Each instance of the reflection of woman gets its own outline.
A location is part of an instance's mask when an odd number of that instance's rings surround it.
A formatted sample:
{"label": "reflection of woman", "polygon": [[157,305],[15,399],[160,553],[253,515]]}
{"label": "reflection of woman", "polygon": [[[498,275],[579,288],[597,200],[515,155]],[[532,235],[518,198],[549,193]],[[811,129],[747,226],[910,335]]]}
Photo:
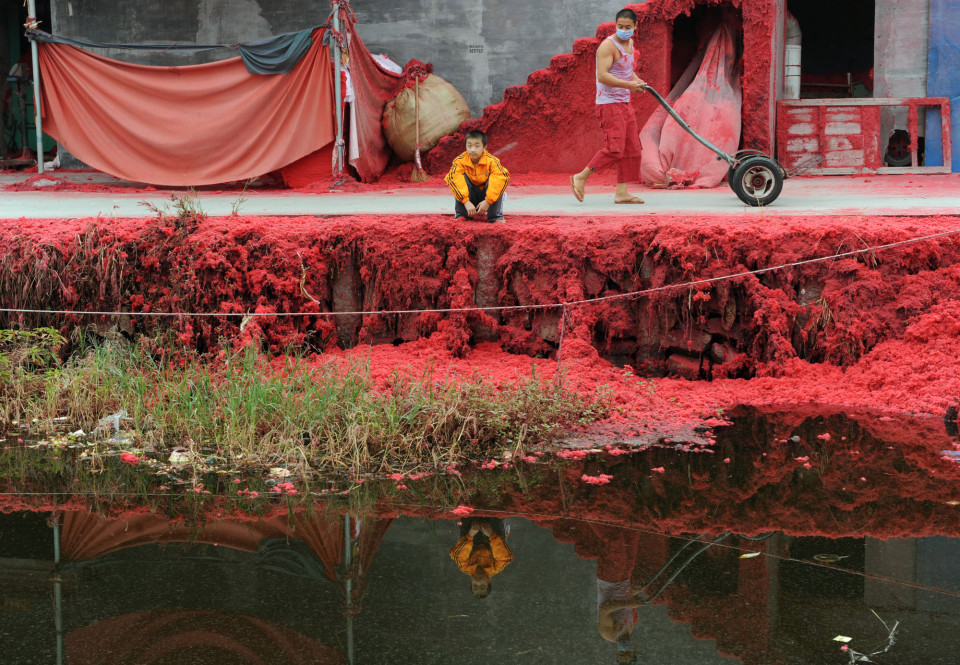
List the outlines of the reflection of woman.
{"label": "reflection of woman", "polygon": [[461,537],[450,552],[450,556],[457,564],[460,570],[471,577],[471,591],[477,598],[485,598],[493,588],[489,578],[502,571],[513,559],[512,553],[505,540],[506,536],[503,520],[495,518],[464,518],[461,522]]}
{"label": "reflection of woman", "polygon": [[637,559],[640,535],[637,531],[594,524],[590,527],[600,541],[597,563],[597,596],[598,612],[597,625],[599,633],[604,639],[617,644],[617,663],[635,663],[636,651],[631,640],[631,634],[638,622],[637,608],[640,604],[631,590],[631,576]]}

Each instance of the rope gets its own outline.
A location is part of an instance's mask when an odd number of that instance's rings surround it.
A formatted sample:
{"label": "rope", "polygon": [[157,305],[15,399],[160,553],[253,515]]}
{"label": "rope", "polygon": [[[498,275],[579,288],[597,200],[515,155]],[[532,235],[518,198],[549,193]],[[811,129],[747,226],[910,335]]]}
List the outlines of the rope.
{"label": "rope", "polygon": [[420,139],[419,124],[420,119],[419,108],[419,78],[418,75],[415,79],[415,160],[416,168],[422,170],[420,144]]}
{"label": "rope", "polygon": [[545,310],[580,306],[612,301],[630,299],[671,290],[689,288],[796,267],[840,259],[960,234],[960,228],[938,233],[815,258],[719,276],[660,286],[626,293],[572,301],[525,305],[393,310],[372,310],[337,312],[147,312],[0,308],[0,313],[43,314],[53,314],[83,316],[197,317],[267,317],[278,318],[300,316],[331,317],[348,316],[375,316],[435,313],[440,314]]}

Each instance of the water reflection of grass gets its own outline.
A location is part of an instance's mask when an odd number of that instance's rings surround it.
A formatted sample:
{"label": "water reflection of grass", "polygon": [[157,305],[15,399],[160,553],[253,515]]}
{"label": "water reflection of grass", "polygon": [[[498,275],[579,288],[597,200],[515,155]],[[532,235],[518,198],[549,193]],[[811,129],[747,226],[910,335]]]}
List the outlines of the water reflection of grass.
{"label": "water reflection of grass", "polygon": [[[20,436],[76,451],[95,470],[104,468],[104,458],[123,450],[152,461],[213,470],[276,469],[280,477],[341,470],[353,474],[444,467],[508,452],[519,455],[527,445],[548,443],[571,428],[605,415],[605,398],[587,398],[542,383],[535,374],[510,384],[493,384],[479,380],[447,384],[427,375],[414,380],[396,374],[385,388],[376,386],[365,363],[349,365],[288,354],[269,358],[252,347],[211,357],[184,351],[172,354],[153,342],[112,342],[81,349],[62,362],[56,352],[64,342],[55,331],[10,333],[0,340],[0,404],[0,435]],[[85,430],[81,436],[53,436],[67,425]]]}

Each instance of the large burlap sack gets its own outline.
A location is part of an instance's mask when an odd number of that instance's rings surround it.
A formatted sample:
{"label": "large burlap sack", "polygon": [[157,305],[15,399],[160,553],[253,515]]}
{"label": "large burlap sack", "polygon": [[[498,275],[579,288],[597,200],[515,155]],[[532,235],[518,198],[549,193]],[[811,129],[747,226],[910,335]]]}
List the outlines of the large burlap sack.
{"label": "large burlap sack", "polygon": [[[736,152],[740,143],[742,99],[734,29],[724,22],[717,27],[666,98],[674,109],[694,131],[727,154]],[[729,165],[700,143],[669,116],[664,108],[658,107],[640,131],[642,149],[641,176],[644,183],[651,186],[681,187],[690,185],[707,188],[716,186],[726,177]]]}
{"label": "large burlap sack", "polygon": [[419,130],[421,154],[435,146],[442,137],[455,132],[463,121],[470,118],[470,112],[466,102],[453,86],[438,76],[430,74],[416,87],[411,83],[384,107],[383,128],[388,144],[400,159],[407,162],[414,160],[416,144],[416,97],[419,92]]}

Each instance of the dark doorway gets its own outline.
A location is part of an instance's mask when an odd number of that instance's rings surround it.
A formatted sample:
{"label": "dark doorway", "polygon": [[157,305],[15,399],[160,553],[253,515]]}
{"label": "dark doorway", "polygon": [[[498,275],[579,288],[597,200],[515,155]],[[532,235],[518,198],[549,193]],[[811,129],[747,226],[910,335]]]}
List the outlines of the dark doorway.
{"label": "dark doorway", "polygon": [[787,9],[798,21],[802,34],[801,79],[801,98],[858,97],[873,96],[875,0],[788,0]]}
{"label": "dark doorway", "polygon": [[[35,128],[33,118],[32,66],[29,41],[24,37],[24,24],[27,18],[27,9],[23,0],[0,0],[0,100],[0,160],[15,159],[36,148]],[[36,7],[40,30],[52,32],[50,0],[37,0]],[[44,144],[45,151],[53,149],[55,143],[47,137]]]}
{"label": "dark doorway", "polygon": [[734,26],[737,37],[737,52],[739,57],[743,53],[742,19],[739,12],[730,7],[709,7],[700,5],[695,7],[689,15],[680,15],[675,18],[673,26],[671,62],[671,76],[670,87],[673,88],[705,42],[720,23],[725,21]]}

